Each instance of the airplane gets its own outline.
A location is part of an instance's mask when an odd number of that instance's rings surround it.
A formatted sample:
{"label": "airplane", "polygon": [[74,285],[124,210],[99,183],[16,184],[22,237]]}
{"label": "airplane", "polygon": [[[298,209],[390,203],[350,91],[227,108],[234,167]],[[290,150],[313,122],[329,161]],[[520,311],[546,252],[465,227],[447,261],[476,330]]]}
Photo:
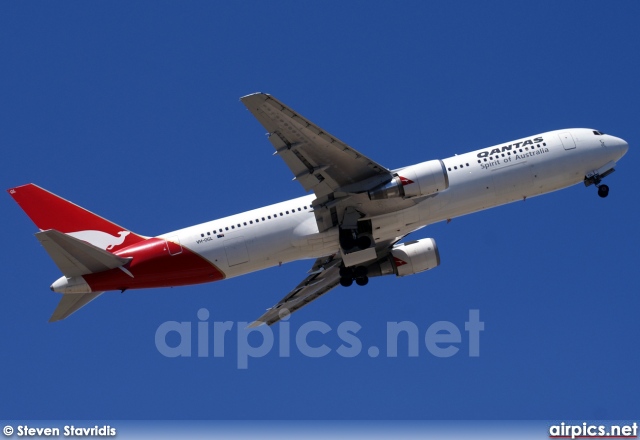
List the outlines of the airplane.
{"label": "airplane", "polygon": [[271,325],[320,297],[337,286],[366,285],[371,277],[392,275],[403,277],[432,269],[440,265],[439,250],[433,237],[401,241],[408,235],[431,224],[558,190],[583,182],[585,186],[596,186],[599,197],[607,197],[610,188],[601,181],[614,171],[616,165],[629,149],[624,140],[593,129],[577,128],[550,131],[442,159],[434,159],[392,170],[374,161],[314,124],[272,96],[255,92],[240,99],[266,131],[275,152],[292,171],[295,181],[312,194],[152,237],[140,235],[88,211],[33,184],[10,188],[8,192],[40,230],[35,236],[63,274],[50,288],[63,295],[49,322],[64,319],[106,291],[182,286],[223,280],[301,259],[316,259],[306,277],[280,301],[249,326]]}

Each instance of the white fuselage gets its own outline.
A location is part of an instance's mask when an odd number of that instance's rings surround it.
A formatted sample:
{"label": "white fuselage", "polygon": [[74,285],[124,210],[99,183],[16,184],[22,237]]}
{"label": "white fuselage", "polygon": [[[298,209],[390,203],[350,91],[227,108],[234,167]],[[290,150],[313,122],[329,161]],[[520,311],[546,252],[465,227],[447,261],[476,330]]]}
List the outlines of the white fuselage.
{"label": "white fuselage", "polygon": [[[596,135],[592,129],[569,129],[549,132],[443,159],[449,183],[448,188],[434,196],[418,198],[412,207],[371,217],[375,241],[396,239],[430,224],[567,187],[582,182],[587,174],[605,167],[612,168],[616,161],[626,153],[628,146],[623,140],[607,135]],[[339,252],[338,231],[336,227],[320,233],[311,205],[316,196],[309,195],[164,234],[160,237],[175,241],[205,258],[217,267],[229,278],[296,260],[322,257]]]}

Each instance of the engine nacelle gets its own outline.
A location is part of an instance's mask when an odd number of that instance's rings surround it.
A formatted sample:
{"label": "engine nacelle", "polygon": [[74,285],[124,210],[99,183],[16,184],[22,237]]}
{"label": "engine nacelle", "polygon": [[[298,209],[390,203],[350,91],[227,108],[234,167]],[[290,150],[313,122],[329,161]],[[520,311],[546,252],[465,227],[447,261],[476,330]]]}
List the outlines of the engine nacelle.
{"label": "engine nacelle", "polygon": [[407,198],[434,194],[447,189],[449,185],[448,176],[444,163],[440,160],[432,160],[404,168],[397,172],[393,179],[389,182],[378,186],[368,192],[369,198],[373,200],[385,199],[397,197]]}
{"label": "engine nacelle", "polygon": [[396,275],[403,276],[414,274],[437,267],[440,263],[440,258],[438,249],[435,240],[431,238],[427,238],[397,245],[390,251],[396,267]]}
{"label": "engine nacelle", "polygon": [[369,277],[388,275],[394,274],[398,276],[404,276],[419,273],[439,266],[440,262],[440,258],[438,248],[435,239],[428,238],[399,244],[392,248],[390,255],[368,266],[368,273]]}

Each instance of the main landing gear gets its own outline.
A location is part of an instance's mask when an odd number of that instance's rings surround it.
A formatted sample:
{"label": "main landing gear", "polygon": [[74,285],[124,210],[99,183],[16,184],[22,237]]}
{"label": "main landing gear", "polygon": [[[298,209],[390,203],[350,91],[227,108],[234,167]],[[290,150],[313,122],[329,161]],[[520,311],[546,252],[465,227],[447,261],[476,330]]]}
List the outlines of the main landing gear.
{"label": "main landing gear", "polygon": [[349,267],[349,268],[342,266],[340,269],[340,284],[345,287],[350,287],[355,279],[356,284],[360,286],[365,286],[368,282],[368,270],[365,266]]}
{"label": "main landing gear", "polygon": [[346,250],[350,250],[356,248],[359,250],[363,250],[369,248],[372,243],[371,239],[366,235],[355,235],[354,237],[355,232],[351,230],[341,228],[339,238],[340,236],[340,243],[342,248]]}

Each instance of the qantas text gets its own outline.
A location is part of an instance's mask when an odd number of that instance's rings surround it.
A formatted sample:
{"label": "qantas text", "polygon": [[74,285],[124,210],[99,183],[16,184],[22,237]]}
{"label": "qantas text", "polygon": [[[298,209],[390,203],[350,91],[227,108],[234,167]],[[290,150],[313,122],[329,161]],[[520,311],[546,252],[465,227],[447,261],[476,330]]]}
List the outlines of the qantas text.
{"label": "qantas text", "polygon": [[541,137],[537,137],[533,139],[528,139],[522,142],[518,142],[500,147],[495,148],[491,150],[486,150],[481,152],[477,154],[477,157],[482,158],[487,157],[491,155],[497,155],[503,152],[507,152],[513,149],[517,149],[525,146],[542,143],[545,140]]}

